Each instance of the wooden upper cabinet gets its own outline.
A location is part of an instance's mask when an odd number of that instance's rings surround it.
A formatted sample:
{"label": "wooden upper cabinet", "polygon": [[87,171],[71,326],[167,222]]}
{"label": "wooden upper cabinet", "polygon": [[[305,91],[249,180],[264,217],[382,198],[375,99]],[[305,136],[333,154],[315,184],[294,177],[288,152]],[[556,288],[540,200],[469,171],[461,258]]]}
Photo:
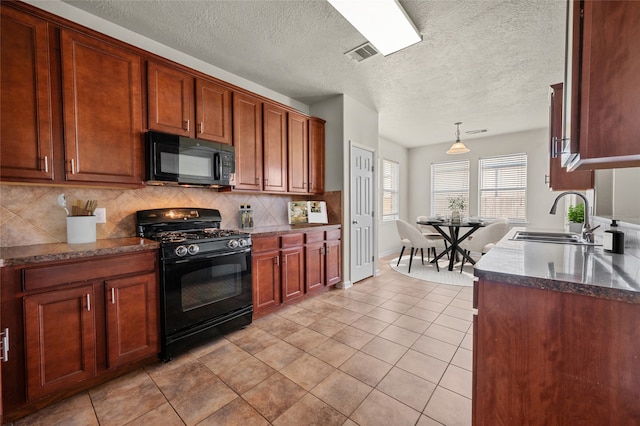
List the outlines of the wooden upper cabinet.
{"label": "wooden upper cabinet", "polygon": [[561,146],[562,132],[562,113],[563,91],[563,83],[559,83],[551,86],[550,110],[550,151],[549,188],[555,191],[564,190],[581,190],[592,189],[594,186],[594,172],[590,170],[568,172],[562,166],[559,151]]}
{"label": "wooden upper cabinet", "polygon": [[263,144],[264,190],[275,192],[287,192],[287,113],[284,109],[269,103],[264,103],[263,110]]}
{"label": "wooden upper cabinet", "polygon": [[159,339],[157,280],[155,272],[131,277],[109,280],[105,281],[106,299],[108,367],[112,368],[159,353]]}
{"label": "wooden upper cabinet", "polygon": [[144,147],[142,130],[141,59],[138,55],[109,43],[69,30],[61,29],[61,41],[64,138],[67,181],[106,183],[120,183],[141,184],[144,175],[143,164]]}
{"label": "wooden upper cabinet", "polygon": [[579,159],[573,169],[591,169],[640,166],[640,72],[640,24],[640,2],[634,1],[597,2],[591,1],[575,1],[573,5],[573,41],[571,99],[572,130],[570,135],[572,150],[578,149]]}
{"label": "wooden upper cabinet", "polygon": [[308,118],[301,114],[290,112],[288,114],[288,161],[289,165],[288,188],[289,192],[296,193],[308,193],[309,166],[308,137]]}
{"label": "wooden upper cabinet", "polygon": [[262,101],[255,97],[239,93],[234,93],[233,100],[233,139],[235,148],[236,170],[234,184],[236,189],[240,189],[260,191],[262,187]]}
{"label": "wooden upper cabinet", "polygon": [[232,136],[232,93],[231,89],[213,81],[196,78],[196,116],[197,120],[196,133],[197,138],[218,142],[230,145],[233,143]]}
{"label": "wooden upper cabinet", "polygon": [[324,193],[325,168],[325,121],[312,116],[309,120],[309,179],[308,192],[316,194],[320,194]]}
{"label": "wooden upper cabinet", "polygon": [[147,70],[148,100],[148,129],[194,138],[195,132],[193,92],[194,88],[194,77],[191,75],[160,63],[149,61]]}
{"label": "wooden upper cabinet", "polygon": [[48,24],[44,21],[30,15],[25,14],[2,4],[0,8],[1,12],[0,36],[1,92],[0,119],[1,125],[0,162],[0,178],[17,179],[48,181],[54,179],[51,101]]}

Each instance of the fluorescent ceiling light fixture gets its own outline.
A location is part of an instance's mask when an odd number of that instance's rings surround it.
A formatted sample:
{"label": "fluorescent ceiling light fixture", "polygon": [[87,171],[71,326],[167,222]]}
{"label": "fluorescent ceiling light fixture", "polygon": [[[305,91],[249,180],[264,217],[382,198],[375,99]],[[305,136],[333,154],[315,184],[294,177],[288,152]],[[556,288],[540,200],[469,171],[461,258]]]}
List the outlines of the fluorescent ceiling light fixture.
{"label": "fluorescent ceiling light fixture", "polygon": [[328,2],[354,26],[379,52],[385,56],[419,42],[422,38],[415,26],[397,0],[328,0]]}

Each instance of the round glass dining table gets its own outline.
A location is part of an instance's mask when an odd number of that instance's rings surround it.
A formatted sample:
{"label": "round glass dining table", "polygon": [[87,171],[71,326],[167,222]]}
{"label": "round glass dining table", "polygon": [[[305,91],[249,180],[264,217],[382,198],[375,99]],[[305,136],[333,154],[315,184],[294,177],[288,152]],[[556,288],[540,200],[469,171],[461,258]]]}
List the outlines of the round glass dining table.
{"label": "round glass dining table", "polygon": [[[447,248],[432,260],[431,263],[435,263],[444,256],[449,254],[449,261],[448,270],[452,272],[458,253],[468,260],[472,265],[476,262],[459,247],[459,243],[463,241],[480,228],[486,225],[481,222],[472,222],[466,221],[454,222],[450,220],[435,220],[417,221],[417,224],[431,226],[449,243]],[[460,235],[460,228],[470,228],[470,229]]]}

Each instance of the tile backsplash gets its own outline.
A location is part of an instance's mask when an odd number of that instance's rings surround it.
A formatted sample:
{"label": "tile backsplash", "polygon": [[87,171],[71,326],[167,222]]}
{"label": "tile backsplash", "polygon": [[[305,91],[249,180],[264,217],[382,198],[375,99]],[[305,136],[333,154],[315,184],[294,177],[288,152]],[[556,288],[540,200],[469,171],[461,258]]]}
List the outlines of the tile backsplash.
{"label": "tile backsplash", "polygon": [[[135,236],[135,212],[139,210],[169,207],[190,207],[213,208],[220,210],[222,217],[221,228],[238,229],[238,209],[240,205],[250,204],[254,212],[254,222],[256,227],[268,227],[288,225],[287,203],[294,198],[290,195],[248,194],[229,192],[217,192],[204,188],[158,187],[151,186],[140,189],[104,189],[71,187],[31,186],[0,184],[0,247],[66,242],[66,213],[57,203],[58,194],[64,193],[69,205],[76,199],[96,199],[99,207],[106,208],[107,223],[96,225],[97,239],[103,239]],[[339,214],[332,206],[341,201],[341,192],[327,193],[320,197],[306,197],[296,196],[295,199],[327,200],[330,223],[339,223]]]}

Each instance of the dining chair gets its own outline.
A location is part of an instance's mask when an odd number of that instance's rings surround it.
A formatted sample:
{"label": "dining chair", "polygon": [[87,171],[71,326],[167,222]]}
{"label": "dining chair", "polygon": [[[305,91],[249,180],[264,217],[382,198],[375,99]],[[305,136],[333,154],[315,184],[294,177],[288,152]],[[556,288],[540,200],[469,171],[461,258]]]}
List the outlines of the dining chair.
{"label": "dining chair", "polygon": [[465,254],[462,259],[460,270],[461,274],[467,257],[471,255],[471,252],[478,253],[482,256],[492,248],[509,230],[508,220],[504,219],[500,219],[480,229],[464,241],[459,244],[459,247],[463,250]]}
{"label": "dining chair", "polygon": [[[433,226],[427,225],[418,224],[418,228],[422,233],[424,237],[430,240],[441,241],[444,243],[444,249],[447,250],[448,246],[447,242],[444,238]],[[425,222],[430,219],[426,216],[419,216],[416,218],[416,222]],[[428,249],[428,260],[430,260],[429,256],[431,251]],[[436,243],[435,242],[434,247],[441,244]],[[447,259],[449,259],[449,254],[447,251]]]}
{"label": "dining chair", "polygon": [[[404,251],[407,246],[411,248],[408,270],[410,274],[414,253],[417,253],[417,249],[420,249],[422,264],[424,264],[424,248],[432,250],[434,257],[436,256],[435,247],[435,240],[429,240],[423,236],[420,230],[407,222],[397,218],[396,223],[397,229],[401,239],[403,246],[396,266],[398,266],[403,255]],[[437,269],[439,272],[439,266],[436,261],[435,264]]]}

